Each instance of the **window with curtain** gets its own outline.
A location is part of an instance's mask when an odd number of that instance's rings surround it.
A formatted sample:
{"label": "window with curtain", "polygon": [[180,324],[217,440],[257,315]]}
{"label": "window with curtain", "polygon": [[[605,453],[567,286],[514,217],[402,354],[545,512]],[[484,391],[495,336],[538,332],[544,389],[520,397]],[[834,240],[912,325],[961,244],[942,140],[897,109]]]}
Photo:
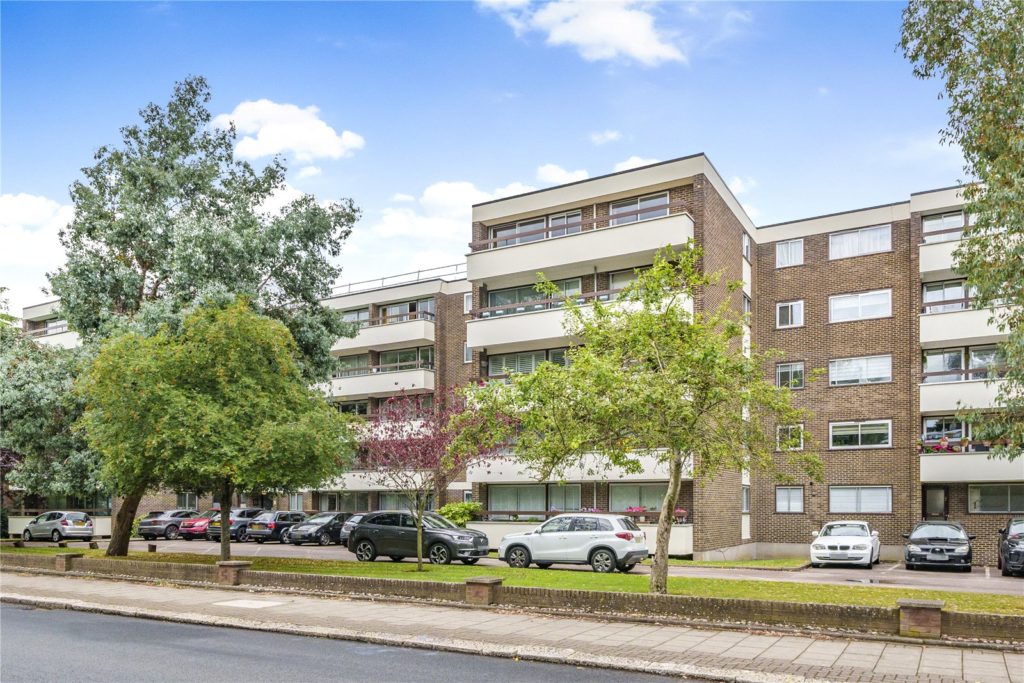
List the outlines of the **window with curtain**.
{"label": "window with curtain", "polygon": [[345,311],[342,314],[343,320],[350,323],[354,323],[361,326],[366,324],[369,319],[369,308],[362,308],[360,309],[356,309]]}
{"label": "window with curtain", "polygon": [[468,343],[464,342],[464,363],[472,363],[472,349],[473,348],[469,347]]}
{"label": "window with curtain", "polygon": [[829,486],[829,513],[892,513],[892,489],[888,486]]}
{"label": "window with curtain", "polygon": [[804,513],[803,487],[799,486],[776,486],[776,512],[781,513]]}
{"label": "window with curtain", "polygon": [[970,485],[968,498],[969,504],[969,513],[1024,513],[1024,484],[989,484],[987,485]]}
{"label": "window with curtain", "polygon": [[289,510],[298,511],[302,511],[304,507],[303,496],[300,492],[295,494],[289,494]]}
{"label": "window with curtain", "polygon": [[882,225],[829,234],[829,258],[833,260],[887,251],[891,251],[891,225]]}
{"label": "window with curtain", "polygon": [[367,374],[369,371],[369,354],[359,354],[357,355],[339,357],[333,374],[334,378],[339,378]]}
{"label": "window with curtain", "polygon": [[464,294],[464,298],[463,303],[464,314],[469,314],[473,307],[473,295],[470,291]]}
{"label": "window with curtain", "polygon": [[493,377],[506,375],[512,372],[527,374],[533,372],[540,363],[546,360],[546,351],[531,351],[525,352],[492,355],[488,359],[488,375]]}
{"label": "window with curtain", "polygon": [[[416,505],[416,492],[382,492],[378,494],[378,510],[406,510],[415,509]],[[433,498],[433,494],[427,495],[427,501],[426,510],[434,510]]]}
{"label": "window with curtain", "polygon": [[610,506],[610,512],[623,512],[632,507],[641,507],[649,511],[660,511],[668,486],[661,483],[643,483],[641,484],[609,484]]}
{"label": "window with curtain", "polygon": [[752,261],[751,254],[751,240],[749,234],[743,232],[741,240],[742,255],[748,262]]}
{"label": "window with curtain", "polygon": [[576,511],[580,510],[581,504],[581,485],[577,484],[568,484],[564,485],[554,484],[547,484],[547,500],[548,510],[565,512],[566,511]]}
{"label": "window with curtain", "polygon": [[[528,512],[540,513],[546,511],[546,502],[545,498],[546,488],[543,484],[535,485],[488,485],[488,510],[513,513]],[[492,515],[491,519],[498,519]]]}
{"label": "window with curtain", "polygon": [[780,268],[801,265],[804,263],[804,243],[803,239],[795,239],[776,243],[776,268]]}
{"label": "window with curtain", "polygon": [[830,322],[839,322],[870,319],[890,316],[892,312],[891,299],[891,289],[885,289],[859,293],[831,296],[829,300],[830,304]]}
{"label": "window with curtain", "polygon": [[892,380],[892,360],[891,355],[876,356],[840,359],[829,361],[829,386],[841,386],[888,382]]}
{"label": "window with curtain", "polygon": [[882,421],[844,422],[830,423],[830,448],[835,449],[858,448],[872,448],[891,447],[891,419]]}
{"label": "window with curtain", "polygon": [[369,511],[369,492],[355,492],[349,491],[337,494],[336,499],[337,510],[347,512],[365,512]]}

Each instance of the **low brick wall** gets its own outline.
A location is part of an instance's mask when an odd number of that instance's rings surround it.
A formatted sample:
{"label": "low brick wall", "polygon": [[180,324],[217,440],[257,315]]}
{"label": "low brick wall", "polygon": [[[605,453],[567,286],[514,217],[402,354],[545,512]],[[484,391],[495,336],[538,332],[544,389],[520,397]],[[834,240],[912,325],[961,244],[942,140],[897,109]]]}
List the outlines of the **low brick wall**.
{"label": "low brick wall", "polygon": [[123,560],[98,558],[81,558],[74,561],[74,570],[100,574],[199,582],[217,582],[217,567],[213,565]]}
{"label": "low brick wall", "polygon": [[409,580],[327,575],[272,572],[249,570],[240,571],[239,585],[244,585],[265,587],[269,586],[311,591],[393,596],[448,601],[462,601],[465,596],[465,584]]}
{"label": "low brick wall", "polygon": [[977,638],[1024,642],[1024,617],[1017,616],[974,613],[943,611],[941,622],[942,635],[965,638]]}
{"label": "low brick wall", "polygon": [[55,560],[53,555],[42,555],[16,554],[2,553],[0,556],[0,567],[18,567],[42,569],[54,569],[55,565]]}

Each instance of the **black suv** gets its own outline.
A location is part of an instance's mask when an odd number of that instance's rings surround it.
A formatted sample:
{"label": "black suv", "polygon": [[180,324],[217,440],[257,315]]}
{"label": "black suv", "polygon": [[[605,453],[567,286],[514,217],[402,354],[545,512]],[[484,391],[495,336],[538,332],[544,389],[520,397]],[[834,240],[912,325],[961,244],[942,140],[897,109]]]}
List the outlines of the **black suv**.
{"label": "black suv", "polygon": [[1009,576],[1015,573],[1024,574],[1024,518],[1013,518],[1008,520],[1006,526],[999,530],[998,566],[1003,576]]}
{"label": "black suv", "polygon": [[347,533],[343,533],[343,527],[352,514],[348,512],[322,512],[304,520],[291,528],[289,538],[292,544],[297,545],[307,542],[314,542],[320,545],[327,545],[331,543],[344,544],[347,539]]}
{"label": "black suv", "polygon": [[[395,511],[380,511],[365,514],[349,531],[348,547],[360,561],[374,561],[378,555],[388,556],[394,562],[416,555],[417,531],[414,518],[409,512]],[[489,543],[486,535],[478,531],[461,528],[437,514],[427,512],[423,520],[423,545],[424,555],[432,564],[448,564],[455,558],[466,564],[474,564],[482,557],[486,557],[489,551]]]}
{"label": "black suv", "polygon": [[905,565],[908,570],[913,570],[923,566],[954,567],[966,572],[971,572],[972,550],[970,542],[976,536],[968,535],[962,524],[957,522],[935,521],[919,522],[909,534],[902,534],[907,540],[905,547]]}
{"label": "black suv", "polygon": [[288,543],[288,531],[292,526],[305,520],[306,516],[303,512],[291,511],[273,511],[265,512],[253,518],[248,527],[249,538],[261,544],[268,540],[275,540],[281,543]]}
{"label": "black suv", "polygon": [[[230,539],[242,542],[248,541],[248,526],[252,519],[266,511],[261,508],[230,508],[230,520],[231,524],[229,532]],[[211,540],[219,541],[221,534],[221,514],[212,518],[207,528]]]}

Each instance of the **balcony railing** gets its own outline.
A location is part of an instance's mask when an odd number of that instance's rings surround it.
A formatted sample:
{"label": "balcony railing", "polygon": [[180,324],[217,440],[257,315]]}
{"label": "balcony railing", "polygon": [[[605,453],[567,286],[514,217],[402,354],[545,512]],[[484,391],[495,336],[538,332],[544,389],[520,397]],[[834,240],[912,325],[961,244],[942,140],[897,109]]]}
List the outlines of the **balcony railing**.
{"label": "balcony railing", "polygon": [[923,383],[945,383],[989,379],[998,379],[1006,376],[1008,370],[1007,366],[989,366],[985,367],[926,372],[922,373]]}
{"label": "balcony railing", "polygon": [[940,300],[938,301],[926,302],[921,308],[921,313],[925,314],[940,313],[956,311],[968,310],[972,309],[971,303],[975,297],[964,297],[966,298]]}
{"label": "balcony railing", "polygon": [[929,244],[961,240],[964,229],[964,225],[956,227],[939,230],[930,231],[923,233],[923,244]]}
{"label": "balcony railing", "polygon": [[[631,218],[635,219],[628,224],[643,222],[672,215],[687,215],[687,202],[669,202],[587,219],[568,223],[498,236],[487,239],[473,241],[468,244],[473,252],[551,239],[579,233],[584,230],[611,227],[611,222]],[[493,231],[514,228],[514,224],[494,226],[489,229]],[[640,218],[645,214],[649,214],[665,211],[662,215]],[[673,214],[671,209],[681,209]]]}
{"label": "balcony railing", "polygon": [[483,319],[500,316],[535,312],[563,307],[566,299],[571,298],[580,306],[596,299],[603,302],[612,301],[623,289],[597,291],[564,297],[542,299],[474,309],[470,313],[474,319]]}
{"label": "balcony railing", "polygon": [[434,371],[434,363],[430,361],[409,361],[396,363],[372,366],[363,366],[343,369],[335,372],[332,378],[339,379],[350,377],[363,376],[373,374],[399,372],[418,369]]}
{"label": "balcony railing", "polygon": [[354,321],[350,321],[361,329],[367,327],[374,327],[394,324],[417,320],[425,320],[433,322],[436,317],[435,313],[427,311],[416,311],[388,316],[386,315],[373,318]]}
{"label": "balcony railing", "polygon": [[[585,514],[591,512],[598,514],[613,514],[631,518],[638,523],[644,523],[655,524],[659,521],[661,513],[656,511],[609,511],[594,509],[580,509],[578,510],[519,511],[486,510],[478,513],[478,518],[483,521],[534,521],[539,522],[562,514],[571,513]],[[676,517],[676,523],[687,524],[692,520],[692,515],[684,516],[680,515]]]}
{"label": "balcony railing", "polygon": [[66,321],[41,328],[27,330],[27,335],[34,337],[45,336],[63,333],[68,331],[68,325]]}
{"label": "balcony railing", "polygon": [[450,265],[415,271],[374,279],[338,285],[332,288],[332,296],[335,296],[405,284],[438,279],[449,281],[464,278],[466,273],[466,263],[459,263]]}
{"label": "balcony railing", "polygon": [[988,452],[992,450],[993,442],[972,441],[968,439],[951,438],[947,439],[919,439],[918,450],[923,455],[941,455],[946,454]]}

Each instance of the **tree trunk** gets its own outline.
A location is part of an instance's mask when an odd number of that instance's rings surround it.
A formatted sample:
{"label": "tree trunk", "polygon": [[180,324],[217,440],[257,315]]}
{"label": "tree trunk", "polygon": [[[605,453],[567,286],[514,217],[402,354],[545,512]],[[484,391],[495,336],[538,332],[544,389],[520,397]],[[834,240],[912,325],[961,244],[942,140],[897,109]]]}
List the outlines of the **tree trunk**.
{"label": "tree trunk", "polygon": [[130,493],[124,497],[113,522],[111,537],[106,550],[106,556],[127,556],[135,516],[144,493],[144,491]]}
{"label": "tree trunk", "polygon": [[650,592],[663,594],[667,593],[668,560],[668,548],[674,517],[674,511],[681,484],[681,473],[683,461],[683,455],[674,451],[670,456],[669,467],[669,484],[662,505],[656,535],[656,550],[650,580]]}
{"label": "tree trunk", "polygon": [[231,559],[231,548],[230,544],[231,524],[230,516],[231,504],[231,498],[233,491],[232,483],[229,479],[225,479],[222,485],[221,496],[221,525],[220,548],[220,557],[221,561],[227,561]]}
{"label": "tree trunk", "polygon": [[423,571],[423,517],[426,504],[426,496],[422,495],[417,503],[417,512],[415,519],[417,530],[417,572]]}

